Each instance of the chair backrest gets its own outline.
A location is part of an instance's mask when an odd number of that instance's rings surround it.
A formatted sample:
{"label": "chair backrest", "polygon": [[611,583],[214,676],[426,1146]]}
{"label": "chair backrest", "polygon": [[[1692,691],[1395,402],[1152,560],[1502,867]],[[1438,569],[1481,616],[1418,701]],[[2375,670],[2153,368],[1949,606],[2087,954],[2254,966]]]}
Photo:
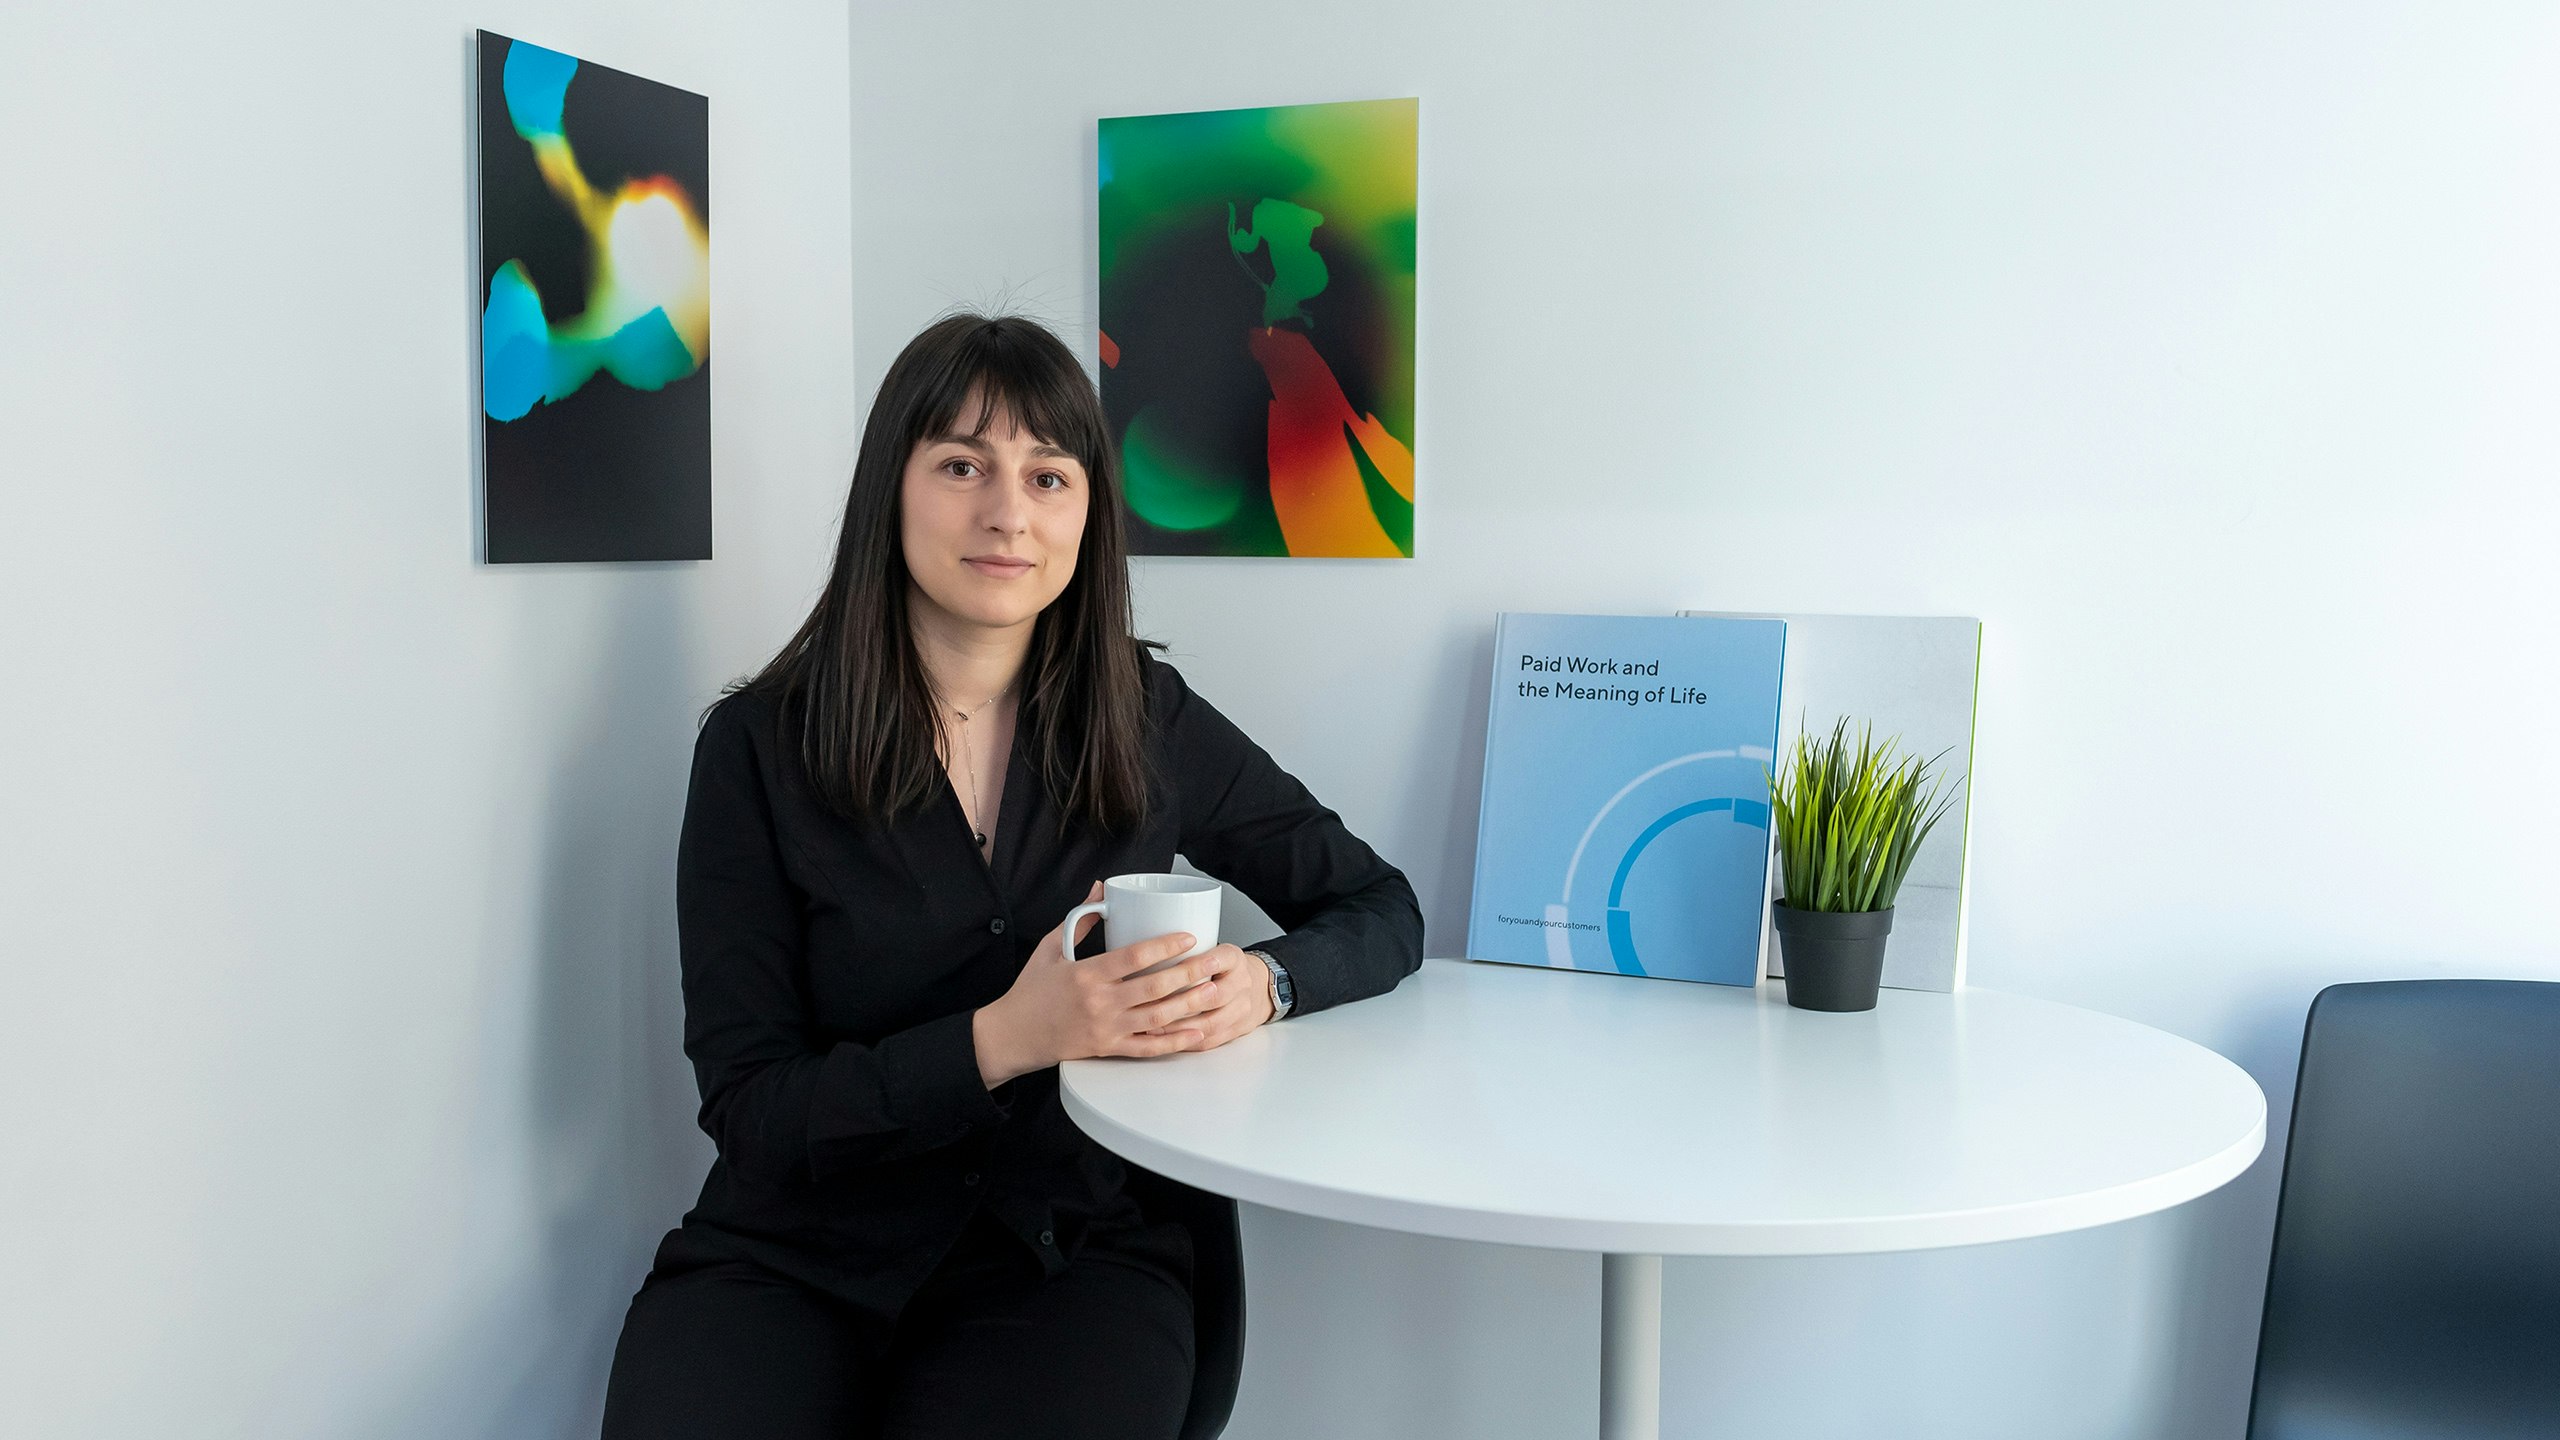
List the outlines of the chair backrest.
{"label": "chair backrest", "polygon": [[1180,1222],[1191,1234],[1194,1256],[1195,1368],[1191,1401],[1179,1440],[1216,1440],[1230,1419],[1239,1387],[1245,1330],[1245,1299],[1239,1219],[1235,1202],[1129,1163],[1125,1188],[1151,1220]]}
{"label": "chair backrest", "polygon": [[2248,1433],[2251,1440],[2326,1440],[2343,1436],[2560,1437],[2560,982],[2437,980],[2334,985],[2316,997],[2307,1023],[2279,1204]]}

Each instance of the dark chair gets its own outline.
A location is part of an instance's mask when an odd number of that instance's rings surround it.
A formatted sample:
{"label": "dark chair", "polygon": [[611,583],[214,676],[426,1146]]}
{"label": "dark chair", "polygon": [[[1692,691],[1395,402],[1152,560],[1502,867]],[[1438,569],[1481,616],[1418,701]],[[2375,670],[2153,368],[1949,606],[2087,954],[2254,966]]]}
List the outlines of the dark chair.
{"label": "dark chair", "polygon": [[2250,1440],[2399,1440],[2512,1440],[2560,1436],[2560,982],[2441,980],[2335,985],[2321,992],[2309,1011],[2279,1203],[2248,1432]]}
{"label": "dark chair", "polygon": [[1240,1379],[1245,1327],[1245,1303],[1240,1228],[1234,1200],[1195,1188],[1133,1165],[1127,1165],[1127,1190],[1152,1221],[1176,1221],[1189,1231],[1193,1245],[1196,1366],[1191,1399],[1180,1440],[1217,1440],[1232,1414]]}

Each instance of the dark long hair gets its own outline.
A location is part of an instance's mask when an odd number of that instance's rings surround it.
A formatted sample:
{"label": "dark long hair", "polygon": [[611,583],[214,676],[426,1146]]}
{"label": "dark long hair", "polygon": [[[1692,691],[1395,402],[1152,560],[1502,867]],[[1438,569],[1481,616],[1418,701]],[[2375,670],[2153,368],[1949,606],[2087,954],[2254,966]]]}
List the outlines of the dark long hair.
{"label": "dark long hair", "polygon": [[1034,320],[963,313],[937,322],[918,335],[889,367],[863,430],[830,577],[810,616],[771,662],[737,688],[767,692],[779,702],[787,737],[796,730],[805,771],[819,798],[840,815],[888,818],[923,808],[942,784],[936,699],[909,626],[910,572],[903,556],[901,495],[905,466],[919,441],[949,432],[974,392],[978,406],[968,432],[982,434],[1001,409],[1043,442],[1072,452],[1089,478],[1087,514],[1072,579],[1037,619],[1020,680],[1018,720],[1030,762],[1062,817],[1123,834],[1143,820],[1148,803],[1140,647],[1134,640],[1117,456],[1095,386],[1063,342]]}

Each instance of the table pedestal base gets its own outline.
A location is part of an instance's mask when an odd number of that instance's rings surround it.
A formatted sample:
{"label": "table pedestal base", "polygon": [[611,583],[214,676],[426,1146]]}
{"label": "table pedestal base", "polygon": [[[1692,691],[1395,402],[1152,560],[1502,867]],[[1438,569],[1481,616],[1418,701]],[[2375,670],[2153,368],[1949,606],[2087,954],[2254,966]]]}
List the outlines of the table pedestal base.
{"label": "table pedestal base", "polygon": [[1658,1255],[1604,1254],[1603,1259],[1600,1413],[1599,1440],[1660,1440],[1662,1258]]}

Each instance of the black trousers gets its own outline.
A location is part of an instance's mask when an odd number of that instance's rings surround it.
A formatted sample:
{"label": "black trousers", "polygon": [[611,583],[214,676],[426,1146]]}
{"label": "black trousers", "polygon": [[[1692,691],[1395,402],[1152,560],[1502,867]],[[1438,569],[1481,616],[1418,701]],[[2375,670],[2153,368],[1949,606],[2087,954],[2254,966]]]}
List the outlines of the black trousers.
{"label": "black trousers", "polygon": [[1052,1278],[1018,1238],[981,1216],[897,1320],[890,1321],[755,1265],[729,1260],[653,1272],[632,1301],[615,1355],[602,1425],[603,1440],[1145,1440],[1175,1440],[1187,1409],[1195,1354],[1187,1232],[1169,1225],[1095,1231],[1065,1270]]}

